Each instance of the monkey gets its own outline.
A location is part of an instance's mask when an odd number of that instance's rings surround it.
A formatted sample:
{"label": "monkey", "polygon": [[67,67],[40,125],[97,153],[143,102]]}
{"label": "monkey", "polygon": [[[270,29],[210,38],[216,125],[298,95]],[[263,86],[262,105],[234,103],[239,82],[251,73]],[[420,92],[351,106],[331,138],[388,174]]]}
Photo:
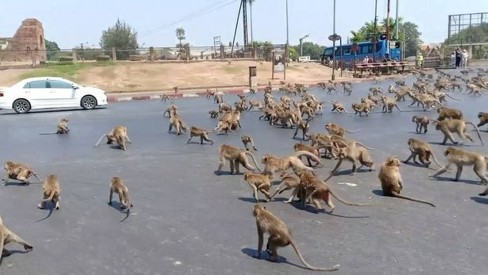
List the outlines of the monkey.
{"label": "monkey", "polygon": [[29,252],[33,250],[33,246],[29,244],[17,235],[14,233],[8,228],[7,228],[3,222],[1,215],[0,218],[0,253],[1,251],[0,258],[0,265],[3,257],[7,257],[11,255],[11,252],[7,250],[4,246],[10,243],[14,242],[19,244],[23,246],[25,251]]}
{"label": "monkey", "polygon": [[260,101],[256,100],[250,100],[249,103],[250,107],[249,105],[248,111],[252,110],[254,108],[258,109],[262,109],[263,108],[263,104]]}
{"label": "monkey", "polygon": [[133,206],[132,202],[130,200],[128,192],[129,190],[120,177],[115,176],[111,179],[109,196],[109,200],[108,205],[112,205],[113,192],[119,195],[120,208],[122,209],[126,209],[127,213],[131,211],[130,210]]}
{"label": "monkey", "polygon": [[245,147],[247,151],[251,151],[250,150],[248,146],[249,145],[251,145],[251,148],[256,151],[258,151],[258,150],[254,144],[254,142],[253,138],[249,135],[241,135],[241,141],[243,142],[244,146]]}
{"label": "monkey", "polygon": [[309,123],[311,119],[312,118],[306,119],[308,120],[299,119],[296,125],[296,129],[294,135],[293,134],[293,139],[295,139],[297,135],[299,130],[303,131],[302,132],[302,139],[305,140],[309,140],[310,136],[308,134],[310,128]]}
{"label": "monkey", "polygon": [[327,130],[329,134],[333,135],[344,136],[345,132],[350,133],[356,133],[360,131],[358,130],[354,131],[350,131],[346,129],[340,125],[335,123],[330,122],[325,125],[325,129]]}
{"label": "monkey", "polygon": [[481,180],[481,183],[488,183],[488,177],[486,176],[486,172],[488,161],[488,157],[476,152],[472,152],[454,148],[449,146],[445,151],[444,154],[447,158],[447,164],[436,172],[435,174],[428,176],[432,177],[436,177],[446,172],[452,164],[455,164],[457,168],[456,175],[453,181],[459,181],[463,168],[463,166],[469,166],[473,165],[473,170],[476,174]]}
{"label": "monkey", "polygon": [[132,144],[127,132],[127,127],[125,126],[116,126],[107,134],[105,134],[100,137],[95,145],[96,148],[104,137],[108,139],[107,140],[106,144],[112,144],[113,142],[117,142],[117,143],[122,150],[126,151],[127,148],[126,143]]}
{"label": "monkey", "polygon": [[317,210],[322,210],[322,207],[320,203],[320,199],[324,201],[330,209],[329,213],[333,213],[335,207],[332,201],[331,196],[335,198],[342,203],[346,205],[353,206],[369,206],[369,204],[365,204],[353,203],[347,201],[338,196],[330,187],[325,181],[320,180],[317,176],[312,173],[308,171],[301,171],[299,176],[302,184],[306,191],[305,200],[302,201],[303,208],[305,208],[306,199],[311,198],[313,204]]}
{"label": "monkey", "polygon": [[214,103],[220,104],[224,102],[223,99],[223,94],[221,93],[216,92],[214,95]]}
{"label": "monkey", "polygon": [[269,192],[271,185],[270,177],[271,176],[260,173],[256,173],[248,171],[244,173],[244,179],[249,185],[253,190],[253,196],[257,203],[259,202],[258,195],[258,191],[259,191],[265,195],[267,199],[266,201],[272,200],[271,199]]}
{"label": "monkey", "polygon": [[[174,100],[174,98],[165,94],[162,94],[160,95],[161,101],[166,102],[168,100],[170,100],[172,103]],[[176,93],[177,93],[176,89],[175,92]]]}
{"label": "monkey", "polygon": [[367,149],[363,147],[357,147],[354,142],[353,145],[351,145],[337,149],[338,153],[339,160],[334,169],[330,173],[331,176],[334,175],[344,160],[351,161],[353,165],[350,175],[354,175],[357,170],[356,165],[356,161],[359,161],[361,163],[361,167],[365,166],[369,167],[369,171],[374,171],[374,163]]}
{"label": "monkey", "polygon": [[178,115],[176,111],[172,110],[174,111],[170,111],[170,116],[169,123],[168,132],[171,132],[172,128],[175,127],[176,135],[180,135],[182,134],[182,130],[186,135],[188,128],[188,127],[184,121],[183,121],[182,117]]}
{"label": "monkey", "polygon": [[[313,146],[300,143],[295,143],[294,147],[293,147],[295,152],[302,151],[307,151],[313,154],[318,158],[320,159],[320,155],[318,147]],[[308,162],[309,167],[312,167],[311,159],[310,157],[306,157]],[[316,165],[319,165],[319,163],[316,163]],[[301,156],[298,158],[301,159]]]}
{"label": "monkey", "polygon": [[213,118],[217,118],[219,114],[219,112],[215,110],[210,110],[209,113],[210,117]]}
{"label": "monkey", "polygon": [[273,174],[277,172],[285,171],[290,168],[293,168],[293,170],[303,169],[306,170],[313,171],[313,168],[305,166],[305,165],[300,159],[301,156],[304,155],[310,158],[319,164],[321,164],[321,160],[315,155],[309,152],[305,151],[298,151],[294,153],[296,154],[290,156],[281,158],[270,154],[263,155],[261,162],[265,164],[264,171],[265,174]]}
{"label": "monkey", "polygon": [[67,134],[69,131],[68,122],[70,121],[66,118],[62,118],[58,124],[57,125],[57,134]]}
{"label": "monkey", "polygon": [[436,164],[440,167],[443,167],[439,163],[432,150],[430,145],[427,143],[418,139],[410,138],[407,142],[409,149],[411,153],[410,156],[402,163],[408,163],[409,160],[413,158],[413,162],[417,164],[419,164],[416,159],[418,154],[418,156],[420,161],[425,167],[429,167],[431,163],[430,159],[431,155],[433,159]]}
{"label": "monkey", "polygon": [[390,196],[427,204],[435,208],[435,205],[429,202],[405,196],[400,194],[403,187],[403,183],[400,172],[400,160],[396,157],[390,156],[381,166],[378,176],[381,183],[383,194],[385,196]]}
{"label": "monkey", "polygon": [[193,125],[190,129],[190,136],[186,143],[188,144],[194,136],[195,137],[200,137],[200,144],[204,144],[203,143],[204,140],[211,143],[209,144],[213,145],[214,142],[213,141],[209,139],[208,134],[209,134],[207,130],[194,126]]}
{"label": "monkey", "polygon": [[291,231],[283,221],[263,206],[255,203],[253,210],[253,216],[255,216],[258,235],[258,251],[256,256],[253,257],[260,259],[262,254],[262,250],[264,239],[264,234],[268,232],[269,236],[266,248],[269,255],[268,260],[273,262],[277,262],[279,258],[276,250],[280,247],[285,247],[291,244],[303,264],[310,270],[323,271],[335,271],[339,269],[340,265],[335,265],[331,268],[318,268],[312,266],[306,262],[297,246],[292,238]]}
{"label": "monkey", "polygon": [[294,197],[298,195],[300,199],[300,201],[305,199],[305,193],[300,183],[300,179],[297,175],[291,174],[285,171],[283,171],[280,175],[281,180],[279,185],[275,192],[271,195],[271,199],[272,199],[278,194],[280,194],[287,190],[294,189],[293,193],[292,194],[288,200],[284,201],[286,203],[290,203],[292,202]]}
{"label": "monkey", "polygon": [[444,107],[439,107],[437,110],[437,111],[439,115],[437,119],[439,121],[443,120],[447,118],[463,120],[463,116],[462,111],[457,109]]}
{"label": "monkey", "polygon": [[39,209],[45,209],[46,203],[46,202],[50,201],[54,203],[56,211],[60,209],[60,197],[61,189],[59,184],[58,177],[55,175],[49,175],[45,181],[44,182],[42,187],[43,189],[43,199],[39,205],[38,206]]}
{"label": "monkey", "polygon": [[232,134],[236,134],[236,132],[232,130],[232,127],[230,123],[229,122],[220,120],[218,123],[218,125],[211,131],[213,132],[217,132],[217,134],[220,134],[222,130],[223,131],[225,132],[225,135],[227,135],[229,130]]}
{"label": "monkey", "polygon": [[354,103],[351,105],[353,110],[355,111],[355,115],[359,114],[359,116],[362,116],[363,111],[367,117],[370,113],[369,109],[369,105],[365,103]]}
{"label": "monkey", "polygon": [[430,122],[430,119],[426,116],[413,116],[412,118],[412,122],[416,123],[416,131],[417,133],[421,133],[423,128],[424,131],[423,134],[427,133],[428,129],[427,126]]}
{"label": "monkey", "polygon": [[3,186],[7,185],[9,179],[17,180],[22,182],[23,184],[28,185],[31,183],[28,180],[32,175],[36,177],[39,181],[41,181],[37,174],[34,172],[27,166],[21,163],[16,162],[12,161],[6,161],[4,167],[4,169],[7,171],[3,180],[4,182]]}
{"label": "monkey", "polygon": [[340,113],[345,112],[345,113],[349,113],[345,108],[343,104],[343,103],[335,101],[330,102],[332,103],[333,107],[331,111],[332,112],[336,111],[335,110]]}
{"label": "monkey", "polygon": [[[250,152],[234,146],[225,144],[222,144],[219,149],[220,159],[218,168],[216,172],[219,173],[225,164],[225,160],[228,160],[230,162],[230,166],[231,174],[235,174],[239,174],[239,164],[243,165],[247,169],[251,171],[255,171],[256,169],[260,172],[262,172],[257,163],[253,154]],[[251,166],[248,159],[247,160],[247,155],[249,155],[253,161],[256,167]]]}
{"label": "monkey", "polygon": [[476,130],[482,146],[484,146],[478,127],[474,123],[458,119],[446,119],[448,120],[434,121],[433,124],[436,125],[436,130],[440,130],[444,134],[444,138],[442,144],[445,145],[448,139],[454,144],[458,144],[458,142],[454,141],[453,137],[451,133],[456,132],[461,139],[464,140],[467,138],[474,143],[474,141],[471,136],[467,133],[467,129],[466,124],[472,125]]}
{"label": "monkey", "polygon": [[487,122],[488,124],[488,113],[483,112],[479,112],[478,115],[479,120],[480,120],[479,124],[477,124],[477,126],[478,128],[486,124]]}
{"label": "monkey", "polygon": [[173,104],[171,105],[163,112],[163,116],[166,116],[166,113],[168,113],[168,117],[170,116],[171,112],[176,112],[178,108],[176,105]]}
{"label": "monkey", "polygon": [[393,109],[393,107],[397,107],[397,108],[400,112],[404,112],[403,111],[397,104],[397,102],[395,98],[390,97],[386,96],[382,96],[381,99],[383,106],[382,110],[384,114],[385,113],[387,112],[391,113]]}

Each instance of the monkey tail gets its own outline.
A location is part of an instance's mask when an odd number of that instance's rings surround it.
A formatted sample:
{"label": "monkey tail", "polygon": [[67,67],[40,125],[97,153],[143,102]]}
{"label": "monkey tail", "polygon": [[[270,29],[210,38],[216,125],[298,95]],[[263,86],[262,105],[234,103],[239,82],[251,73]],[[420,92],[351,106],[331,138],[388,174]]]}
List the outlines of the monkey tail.
{"label": "monkey tail", "polygon": [[447,93],[446,92],[446,96],[447,96],[452,99],[454,100],[461,101],[462,101],[462,100],[455,98],[451,96]]}
{"label": "monkey tail", "polygon": [[360,130],[351,131],[347,130],[345,131],[348,133],[356,133],[360,131]]}
{"label": "monkey tail", "polygon": [[329,191],[332,196],[342,203],[346,205],[353,206],[371,206],[371,204],[365,204],[353,203],[346,201],[338,196],[333,190],[329,188]]}
{"label": "monkey tail", "polygon": [[54,132],[50,133],[39,133],[39,135],[53,135],[57,134],[57,132]]}
{"label": "monkey tail", "polygon": [[98,140],[96,144],[95,143],[95,147],[97,147],[103,138],[107,136],[107,134],[103,134]]}
{"label": "monkey tail", "polygon": [[479,128],[474,123],[467,121],[464,123],[472,125],[475,129],[482,145],[483,147],[484,145],[484,144],[480,134]]}
{"label": "monkey tail", "polygon": [[259,166],[254,156],[251,152],[247,151],[244,151],[244,153],[250,156],[253,161],[256,168],[259,172],[262,172],[262,170]]}
{"label": "monkey tail", "polygon": [[31,171],[32,175],[34,175],[40,182],[41,180],[36,173],[35,173]]}
{"label": "monkey tail", "polygon": [[295,152],[295,156],[300,158],[302,155],[303,157],[303,155],[313,159],[315,162],[322,163],[320,159],[315,155],[307,151],[300,150],[302,151],[297,151]]}
{"label": "monkey tail", "polygon": [[432,152],[431,151],[431,155],[433,159],[437,166],[438,164],[439,167],[443,167],[441,164],[440,165],[436,157],[435,158],[435,154]]}
{"label": "monkey tail", "polygon": [[316,271],[335,271],[339,270],[340,265],[339,264],[335,265],[331,268],[321,268],[312,266],[307,262],[305,260],[302,255],[300,251],[294,242],[295,241],[290,241],[291,244],[301,261],[308,269]]}
{"label": "monkey tail", "polygon": [[405,111],[401,109],[398,105],[399,104],[395,104],[396,108],[401,112],[403,112]]}
{"label": "monkey tail", "polygon": [[369,150],[375,151],[374,150],[374,148],[368,147],[361,143],[357,141],[355,142],[358,146],[359,145]]}
{"label": "monkey tail", "polygon": [[433,207],[437,207],[435,205],[429,202],[417,199],[412,198],[405,196],[402,195],[394,191],[391,191],[391,194],[395,197],[404,199],[408,200],[422,203],[427,204]]}

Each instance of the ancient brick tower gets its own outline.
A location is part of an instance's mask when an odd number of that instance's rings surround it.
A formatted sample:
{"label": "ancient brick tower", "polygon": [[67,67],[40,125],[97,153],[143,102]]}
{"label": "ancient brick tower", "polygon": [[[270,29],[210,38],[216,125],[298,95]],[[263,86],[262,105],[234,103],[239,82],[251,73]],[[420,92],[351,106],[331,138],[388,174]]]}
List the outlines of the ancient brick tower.
{"label": "ancient brick tower", "polygon": [[31,56],[31,52],[35,52],[37,61],[46,61],[47,57],[44,39],[44,30],[41,22],[34,18],[29,18],[24,20],[21,25],[17,30],[15,34],[9,41],[6,51],[8,55],[7,60],[16,61],[30,61],[32,57]]}

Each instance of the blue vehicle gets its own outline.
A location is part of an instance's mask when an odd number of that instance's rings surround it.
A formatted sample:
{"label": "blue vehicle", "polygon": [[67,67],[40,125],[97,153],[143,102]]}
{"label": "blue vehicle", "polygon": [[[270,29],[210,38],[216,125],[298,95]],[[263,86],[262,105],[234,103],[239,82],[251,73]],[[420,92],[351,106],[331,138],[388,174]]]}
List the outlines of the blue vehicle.
{"label": "blue vehicle", "polygon": [[[375,42],[364,42],[342,45],[337,45],[335,55],[337,67],[346,68],[352,68],[354,64],[361,63],[367,57],[373,60],[377,63],[387,61],[401,61],[402,55],[400,46],[400,42],[389,41],[385,39],[380,39],[375,46]],[[326,47],[322,55],[321,56],[322,64],[329,65],[333,59],[333,47]]]}

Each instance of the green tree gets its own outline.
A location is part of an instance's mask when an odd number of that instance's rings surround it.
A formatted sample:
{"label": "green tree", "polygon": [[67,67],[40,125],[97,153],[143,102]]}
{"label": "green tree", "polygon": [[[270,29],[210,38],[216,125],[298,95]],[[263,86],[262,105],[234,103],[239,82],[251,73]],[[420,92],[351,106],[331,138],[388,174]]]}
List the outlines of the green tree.
{"label": "green tree", "polygon": [[[306,56],[310,56],[310,58],[316,60],[320,59],[320,55],[322,54],[324,50],[324,46],[321,46],[312,42],[303,42],[302,45],[303,51],[303,55]],[[300,53],[300,45],[296,45],[298,46],[293,46],[297,53]]]}
{"label": "green tree", "polygon": [[46,39],[44,41],[46,50],[47,58],[47,60],[56,60],[60,51],[60,49],[57,43],[53,41],[50,41]]}
{"label": "green tree", "polygon": [[271,51],[272,52],[274,48],[273,44],[269,41],[253,41],[253,45],[255,49],[261,50],[266,61],[270,61],[272,57]]}
{"label": "green tree", "polygon": [[182,48],[183,46],[181,41],[186,39],[185,35],[185,31],[183,27],[182,29],[181,27],[176,29],[176,36],[179,41],[178,48],[179,46],[180,56],[181,58]]}
{"label": "green tree", "polygon": [[128,59],[129,55],[138,48],[137,36],[137,32],[130,26],[124,22],[117,18],[116,24],[113,26],[102,32],[100,43],[101,48],[105,50],[106,52],[110,52],[111,48],[114,47],[116,48],[116,55],[117,59]]}
{"label": "green tree", "polygon": [[405,49],[404,49],[406,57],[411,56],[415,56],[419,47],[423,42],[419,39],[421,34],[418,30],[418,26],[414,23],[410,22],[406,22],[400,26],[400,28],[404,34],[399,36],[404,39],[401,41],[405,43]]}
{"label": "green tree", "polygon": [[[449,44],[460,44],[460,45],[472,43],[488,43],[488,23],[482,23],[477,26],[472,26],[462,30],[446,39],[443,44],[443,48],[447,49],[449,55],[453,49],[449,47]],[[488,46],[483,46],[479,47],[473,47],[472,52],[472,58],[486,58],[488,51]]]}

